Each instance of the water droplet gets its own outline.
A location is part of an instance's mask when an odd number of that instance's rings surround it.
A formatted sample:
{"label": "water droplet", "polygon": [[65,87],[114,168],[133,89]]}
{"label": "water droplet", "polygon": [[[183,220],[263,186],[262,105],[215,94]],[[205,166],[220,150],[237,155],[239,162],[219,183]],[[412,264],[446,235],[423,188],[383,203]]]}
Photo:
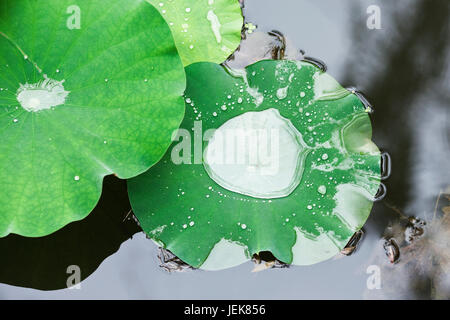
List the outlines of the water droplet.
{"label": "water droplet", "polygon": [[80,179],[80,177],[79,176],[75,176],[74,179],[75,181],[79,181]]}
{"label": "water droplet", "polygon": [[287,94],[288,87],[284,87],[286,88],[281,88],[277,90],[276,95],[278,99],[282,100],[286,98]]}
{"label": "water droplet", "polygon": [[329,159],[328,158],[328,156],[326,153],[322,155],[322,159],[325,160]]}
{"label": "water droplet", "polygon": [[191,12],[191,8],[187,7],[189,8],[187,8],[184,10],[188,13]]}
{"label": "water droplet", "polygon": [[307,209],[311,210],[313,208],[311,207],[313,206],[309,205],[308,204]]}
{"label": "water droplet", "polygon": [[317,191],[321,194],[326,194],[327,190],[325,186],[323,185],[322,185],[318,187]]}
{"label": "water droplet", "polygon": [[241,228],[245,230],[247,228],[246,224],[242,224],[241,227]]}
{"label": "water droplet", "polygon": [[183,227],[185,230],[187,228],[187,224],[184,224]]}
{"label": "water droplet", "polygon": [[195,222],[193,221],[192,220],[189,224],[191,227],[194,226]]}
{"label": "water droplet", "polygon": [[305,97],[306,93],[305,95],[305,92],[302,92],[300,93],[300,97],[303,97],[301,98]]}

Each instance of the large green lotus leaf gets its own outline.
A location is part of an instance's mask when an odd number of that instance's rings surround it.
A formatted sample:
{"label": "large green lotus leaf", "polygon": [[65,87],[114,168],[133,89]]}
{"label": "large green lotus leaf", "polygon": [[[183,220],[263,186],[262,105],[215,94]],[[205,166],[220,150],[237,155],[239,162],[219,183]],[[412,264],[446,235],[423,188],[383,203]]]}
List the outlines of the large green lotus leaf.
{"label": "large green lotus leaf", "polygon": [[149,0],[160,12],[169,24],[173,34],[180,55],[185,66],[196,62],[205,61],[218,63],[222,63],[226,58],[232,54],[239,45],[241,38],[241,31],[243,24],[243,20],[242,11],[238,0]]}
{"label": "large green lotus leaf", "polygon": [[[248,66],[246,70],[234,71],[212,63],[196,63],[187,68],[188,87],[186,92],[187,112],[181,128],[193,131],[201,119],[202,133],[197,128],[189,146],[186,134],[178,135],[161,162],[142,175],[130,180],[128,186],[131,203],[135,213],[147,234],[183,260],[196,267],[213,270],[234,266],[246,261],[256,252],[270,251],[281,261],[292,264],[305,265],[316,263],[332,257],[344,247],[354,233],[362,227],[368,217],[380,183],[380,152],[371,140],[371,125],[367,109],[356,95],[343,88],[330,76],[308,62],[267,60]],[[285,160],[300,150],[293,164],[298,183],[288,193],[266,197],[233,191],[207,171],[208,165],[195,159],[198,147],[203,148],[205,158],[207,148],[212,141],[211,136],[201,143],[202,136],[207,130],[219,128],[242,115],[252,115],[244,125],[258,121],[258,114],[278,115],[298,131],[296,137],[299,147],[291,142],[280,146],[280,168],[282,175],[293,167]],[[246,187],[263,189],[281,181],[269,177],[266,181]],[[231,173],[231,183],[242,183],[241,175]],[[266,126],[272,120],[268,118],[258,125]],[[177,160],[187,155],[182,164]]]}
{"label": "large green lotus leaf", "polygon": [[114,173],[121,178],[130,178],[143,172],[160,159],[169,146],[172,131],[178,127],[184,115],[184,104],[181,96],[185,86],[185,73],[168,25],[152,5],[142,0],[5,0],[0,3],[0,116],[2,142],[0,146],[0,236],[15,233],[27,236],[41,236],[51,233],[72,221],[84,218],[94,207],[100,197],[103,176]]}

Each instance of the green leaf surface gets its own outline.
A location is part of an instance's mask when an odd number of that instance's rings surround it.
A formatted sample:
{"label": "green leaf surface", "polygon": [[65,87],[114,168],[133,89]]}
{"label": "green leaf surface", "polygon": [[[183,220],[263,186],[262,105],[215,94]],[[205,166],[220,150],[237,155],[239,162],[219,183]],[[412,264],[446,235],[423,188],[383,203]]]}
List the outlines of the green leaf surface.
{"label": "green leaf surface", "polygon": [[0,116],[2,143],[0,147],[0,236],[15,233],[27,236],[41,236],[51,233],[72,221],[82,219],[93,209],[100,197],[103,177],[113,173],[122,178],[130,178],[143,172],[159,160],[169,146],[172,132],[179,126],[184,114],[184,106],[181,95],[185,87],[185,74],[168,25],[152,5],[141,0],[5,0],[0,3]]}
{"label": "green leaf surface", "polygon": [[242,11],[238,0],[149,0],[160,12],[169,24],[173,34],[180,55],[185,66],[189,65],[195,62],[207,61],[210,62],[221,63],[236,50],[239,45],[241,38],[241,31],[243,24],[243,20]]}
{"label": "green leaf surface", "polygon": [[[213,270],[234,266],[246,261],[256,252],[271,251],[277,259],[289,264],[306,265],[323,261],[337,254],[346,244],[353,234],[363,226],[369,214],[380,183],[380,152],[371,140],[371,124],[366,108],[356,95],[343,88],[330,76],[309,63],[296,61],[273,61],[267,60],[248,66],[245,71],[232,71],[211,63],[198,63],[187,67],[186,115],[181,127],[190,131],[201,121],[203,136],[208,129],[216,129],[244,114],[276,110],[298,130],[303,145],[294,166],[298,167],[299,183],[289,195],[280,197],[259,197],[231,191],[214,181],[205,169],[207,165],[195,161],[197,143],[205,150],[210,142],[201,140],[200,134],[194,134],[190,144],[181,144],[188,140],[183,136],[169,148],[162,161],[145,173],[129,181],[128,188],[133,209],[145,232],[157,242],[163,245],[184,261],[196,267]],[[280,165],[292,149],[289,145],[281,145]],[[181,165],[172,161],[176,155],[189,155]],[[276,182],[269,177],[262,185]],[[280,167],[282,174],[290,166]],[[232,182],[241,180],[238,174]]]}

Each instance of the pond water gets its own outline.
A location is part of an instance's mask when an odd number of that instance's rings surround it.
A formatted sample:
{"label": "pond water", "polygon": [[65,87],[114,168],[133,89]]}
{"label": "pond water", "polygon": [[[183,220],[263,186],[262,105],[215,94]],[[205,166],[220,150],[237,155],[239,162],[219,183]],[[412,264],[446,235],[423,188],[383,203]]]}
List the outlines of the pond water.
{"label": "pond water", "polygon": [[[431,229],[444,236],[439,239],[442,250],[428,249],[413,251],[412,258],[417,264],[430,254],[443,266],[440,273],[423,266],[413,270],[417,278],[423,278],[423,282],[413,283],[401,264],[390,265],[386,256],[378,253],[383,249],[381,239],[390,223],[397,227],[401,215],[416,216],[426,220],[430,226],[433,212],[447,211],[450,180],[450,41],[450,5],[448,0],[355,1],[347,0],[245,0],[245,20],[258,26],[254,33],[278,30],[287,38],[287,52],[294,57],[300,48],[308,55],[326,62],[329,73],[345,86],[355,86],[365,93],[376,111],[372,116],[375,143],[392,156],[392,175],[385,183],[388,191],[385,200],[375,203],[371,216],[364,227],[365,234],[357,252],[311,266],[273,269],[251,274],[253,263],[249,262],[237,267],[218,272],[192,271],[169,273],[159,267],[158,248],[144,236],[130,215],[125,183],[110,176],[105,181],[105,191],[95,211],[83,221],[73,223],[47,237],[34,239],[11,235],[0,240],[0,299],[93,299],[98,298],[131,299],[335,299],[390,298],[436,298],[436,280],[440,285],[438,298],[450,298],[448,230],[445,223],[436,222],[443,228]],[[84,280],[80,289],[65,289],[69,265],[79,265]],[[381,29],[369,29],[367,8],[371,5],[379,5],[381,16]],[[381,269],[381,289],[370,290],[367,285],[369,265]],[[249,47],[257,55],[261,47]],[[392,278],[401,269],[400,277]]]}

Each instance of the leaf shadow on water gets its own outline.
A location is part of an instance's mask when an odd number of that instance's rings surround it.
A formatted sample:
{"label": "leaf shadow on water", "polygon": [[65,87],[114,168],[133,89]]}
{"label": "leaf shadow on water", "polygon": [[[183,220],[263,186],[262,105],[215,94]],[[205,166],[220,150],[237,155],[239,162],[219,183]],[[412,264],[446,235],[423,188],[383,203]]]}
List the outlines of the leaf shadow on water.
{"label": "leaf shadow on water", "polygon": [[67,288],[67,279],[73,272],[67,274],[67,268],[72,265],[79,266],[81,273],[81,280],[85,279],[91,275],[107,257],[115,253],[123,242],[129,239],[136,233],[142,231],[129,214],[130,208],[126,188],[126,182],[118,179],[113,176],[107,176],[104,181],[103,193],[99,202],[96,207],[87,218],[70,224],[50,235],[39,238],[28,238],[12,234],[0,240],[0,251],[3,257],[0,272],[0,282],[11,285],[46,290],[54,290]]}

